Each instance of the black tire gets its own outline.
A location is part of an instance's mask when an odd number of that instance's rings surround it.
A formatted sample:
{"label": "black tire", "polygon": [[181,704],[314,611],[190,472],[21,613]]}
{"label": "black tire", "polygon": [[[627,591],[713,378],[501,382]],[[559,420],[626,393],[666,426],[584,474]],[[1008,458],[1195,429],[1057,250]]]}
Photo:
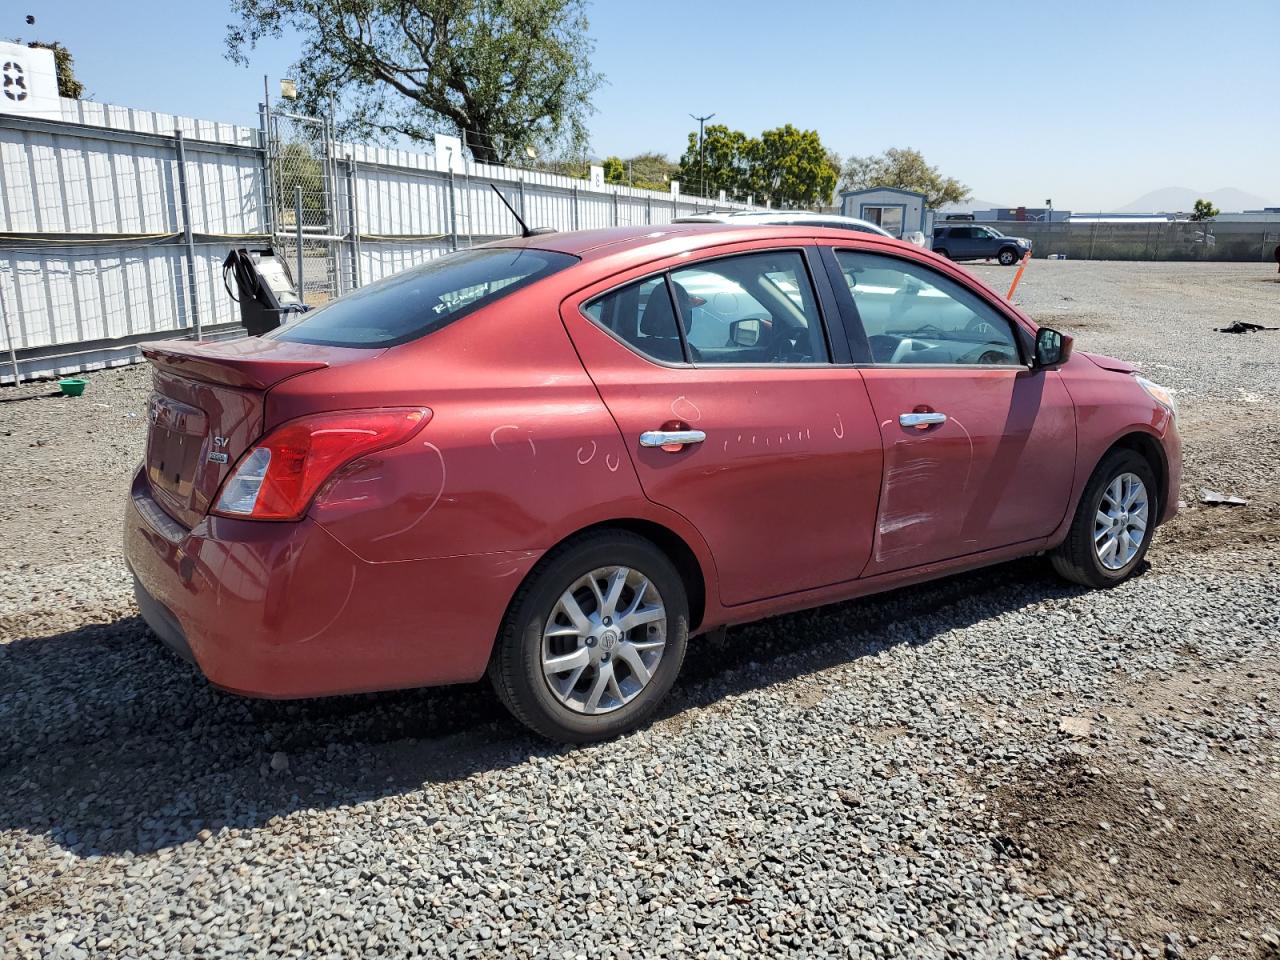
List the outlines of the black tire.
{"label": "black tire", "polygon": [[[1069,581],[1092,588],[1106,588],[1114,586],[1129,578],[1143,561],[1151,541],[1160,509],[1158,488],[1153,470],[1147,460],[1133,450],[1119,449],[1106,455],[1095,470],[1082,495],[1066,539],[1050,553],[1051,562],[1057,573]],[[1144,536],[1135,555],[1119,569],[1111,569],[1103,565],[1094,546],[1094,523],[1106,490],[1113,481],[1125,473],[1135,474],[1146,488],[1148,499],[1148,517]]]}
{"label": "black tire", "polygon": [[[606,530],[584,535],[561,545],[542,559],[515,594],[498,635],[487,673],[500,699],[515,718],[535,732],[553,741],[578,744],[611,738],[643,724],[669,692],[679,672],[687,648],[689,625],[687,590],[677,570],[668,557],[649,540],[627,531]],[[562,594],[577,580],[598,569],[613,565],[629,567],[647,577],[659,594],[666,611],[666,644],[650,679],[631,700],[607,713],[590,715],[573,710],[554,695],[542,669],[542,633]]]}
{"label": "black tire", "polygon": [[1001,265],[1010,266],[1018,262],[1019,258],[1018,252],[1013,248],[1002,248],[998,254],[998,261]]}
{"label": "black tire", "polygon": [[951,259],[950,255],[945,247],[943,248],[934,248],[934,252],[939,255],[947,259]]}

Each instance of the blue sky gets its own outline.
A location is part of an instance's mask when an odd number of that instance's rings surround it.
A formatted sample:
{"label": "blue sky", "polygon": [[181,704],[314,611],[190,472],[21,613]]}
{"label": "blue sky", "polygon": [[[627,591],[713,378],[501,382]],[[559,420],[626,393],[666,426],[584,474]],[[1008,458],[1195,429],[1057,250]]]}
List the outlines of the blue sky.
{"label": "blue sky", "polygon": [[[752,133],[787,122],[818,130],[826,144],[843,155],[878,152],[890,146],[914,146],[946,173],[967,182],[976,197],[994,202],[1035,205],[1052,196],[1056,207],[1081,209],[1119,206],[1154,188],[1183,185],[1203,192],[1231,186],[1280,204],[1280,81],[1276,45],[1280,32],[1280,0],[1221,0],[1215,3],[1076,0],[1014,3],[898,2],[649,0],[643,4],[596,0],[590,6],[596,68],[608,77],[590,122],[595,153],[624,155],[652,148],[678,157],[692,124],[688,113],[716,113],[716,120]],[[94,100],[255,125],[263,73],[284,77],[299,49],[289,38],[258,48],[248,69],[231,65],[223,56],[228,7],[217,0],[125,0],[9,0],[0,16],[0,35],[58,39],[69,46]],[[22,22],[28,11],[38,16],[35,29]]]}

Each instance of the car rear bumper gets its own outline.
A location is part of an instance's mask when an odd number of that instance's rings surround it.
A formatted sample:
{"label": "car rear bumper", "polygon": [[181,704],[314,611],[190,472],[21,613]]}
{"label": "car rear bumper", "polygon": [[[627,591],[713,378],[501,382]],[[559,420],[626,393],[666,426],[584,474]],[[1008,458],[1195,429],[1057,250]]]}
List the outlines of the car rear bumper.
{"label": "car rear bumper", "polygon": [[483,676],[494,638],[512,593],[539,556],[532,550],[372,564],[359,558],[316,522],[276,523],[206,517],[188,531],[157,507],[143,472],[135,477],[126,514],[123,545],[143,618],[168,647],[195,664],[217,686],[249,696],[294,698],[473,681]]}

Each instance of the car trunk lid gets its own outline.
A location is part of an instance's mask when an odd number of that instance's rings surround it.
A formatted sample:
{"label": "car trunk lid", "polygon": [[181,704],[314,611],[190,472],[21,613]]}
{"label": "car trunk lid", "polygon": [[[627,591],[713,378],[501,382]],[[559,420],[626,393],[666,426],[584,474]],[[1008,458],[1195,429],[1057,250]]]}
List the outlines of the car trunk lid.
{"label": "car trunk lid", "polygon": [[167,513],[188,528],[194,526],[207,512],[222,483],[239,458],[264,432],[264,404],[267,391],[285,380],[355,359],[367,359],[383,351],[329,347],[253,338],[224,343],[156,342],[141,345],[143,354],[154,366],[153,389],[148,405],[148,435],[144,465],[156,503]]}

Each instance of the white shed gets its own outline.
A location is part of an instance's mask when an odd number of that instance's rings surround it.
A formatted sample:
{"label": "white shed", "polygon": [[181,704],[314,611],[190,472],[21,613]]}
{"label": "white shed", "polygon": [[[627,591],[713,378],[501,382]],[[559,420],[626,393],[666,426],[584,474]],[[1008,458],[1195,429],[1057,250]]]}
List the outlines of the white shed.
{"label": "white shed", "polygon": [[877,224],[894,236],[900,238],[913,231],[919,231],[929,237],[932,225],[932,211],[928,209],[926,195],[917,192],[898,188],[880,187],[840,192],[840,211],[842,215],[859,218]]}

